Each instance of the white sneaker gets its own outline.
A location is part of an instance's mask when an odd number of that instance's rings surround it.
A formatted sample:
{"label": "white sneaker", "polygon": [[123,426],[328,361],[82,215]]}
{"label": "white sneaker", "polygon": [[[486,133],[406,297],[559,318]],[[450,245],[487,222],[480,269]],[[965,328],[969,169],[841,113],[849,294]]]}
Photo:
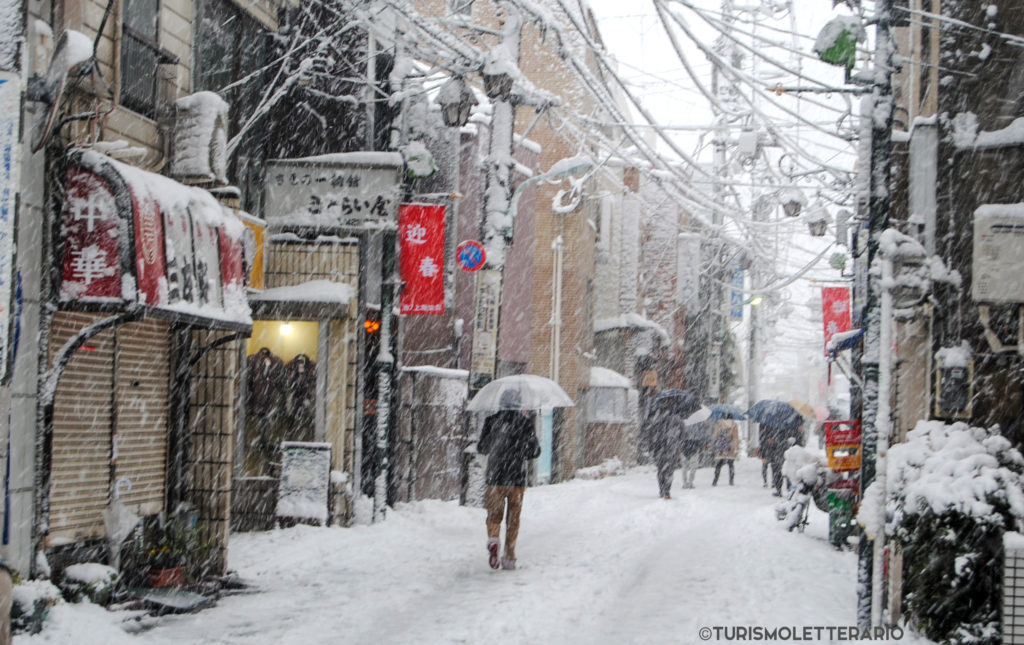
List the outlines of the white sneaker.
{"label": "white sneaker", "polygon": [[516,567],[516,560],[508,558],[501,558],[501,568],[505,570],[514,570]]}

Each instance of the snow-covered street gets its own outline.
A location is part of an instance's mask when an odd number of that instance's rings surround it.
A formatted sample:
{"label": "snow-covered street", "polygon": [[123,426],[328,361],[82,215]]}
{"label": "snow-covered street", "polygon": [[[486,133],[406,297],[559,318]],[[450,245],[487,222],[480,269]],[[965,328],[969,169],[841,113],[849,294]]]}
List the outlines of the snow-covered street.
{"label": "snow-covered street", "polygon": [[[47,628],[39,636],[18,635],[16,644],[65,643],[116,645],[123,643],[267,644],[397,643],[701,643],[701,627],[832,627],[855,625],[855,553],[835,551],[827,542],[827,515],[813,508],[806,533],[788,533],[773,513],[777,500],[762,486],[758,459],[740,460],[735,485],[711,487],[712,469],[700,469],[694,490],[680,490],[677,471],[671,500],[658,499],[654,468],[641,467],[598,480],[579,480],[527,490],[515,572],[487,568],[483,510],[435,500],[399,506],[380,524],[328,529],[307,527],[231,536],[230,565],[259,592],[222,598],[215,607],[195,614],[133,620],[133,613],[83,605],[62,605],[53,609]],[[132,636],[121,626],[148,627]],[[907,634],[900,643],[923,643]]]}

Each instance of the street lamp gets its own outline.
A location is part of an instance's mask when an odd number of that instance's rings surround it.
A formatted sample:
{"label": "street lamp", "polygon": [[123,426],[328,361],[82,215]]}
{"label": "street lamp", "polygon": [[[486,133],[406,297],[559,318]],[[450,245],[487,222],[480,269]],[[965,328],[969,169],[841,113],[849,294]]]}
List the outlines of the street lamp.
{"label": "street lamp", "polygon": [[821,237],[825,236],[830,218],[828,211],[823,206],[818,206],[809,213],[807,219],[807,224],[811,235],[817,237]]}
{"label": "street lamp", "polygon": [[778,200],[782,205],[785,215],[789,217],[797,217],[808,200],[800,190],[793,188],[784,188],[778,192]]}
{"label": "street lamp", "polygon": [[467,124],[472,109],[478,102],[472,90],[462,77],[457,76],[448,80],[440,89],[435,102],[441,107],[442,118],[445,125],[449,127],[461,127]]}

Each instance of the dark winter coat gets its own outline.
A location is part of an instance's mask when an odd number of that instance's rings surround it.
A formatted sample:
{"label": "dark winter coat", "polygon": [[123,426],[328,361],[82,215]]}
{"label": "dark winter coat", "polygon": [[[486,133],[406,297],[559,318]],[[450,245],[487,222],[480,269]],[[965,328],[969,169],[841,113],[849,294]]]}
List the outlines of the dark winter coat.
{"label": "dark winter coat", "polygon": [[686,426],[684,422],[682,430],[681,452],[686,457],[695,457],[706,446],[710,439],[710,428],[707,421]]}
{"label": "dark winter coat", "polygon": [[682,434],[686,418],[670,409],[657,407],[648,415],[647,424],[647,448],[653,460],[658,464],[667,464],[678,463],[682,445],[683,438]]}
{"label": "dark winter coat", "polygon": [[782,462],[785,451],[792,445],[788,440],[793,438],[796,443],[802,443],[802,431],[800,426],[790,427],[782,427],[760,424],[759,433],[759,449],[761,457],[774,462]]}
{"label": "dark winter coat", "polygon": [[527,473],[526,468],[526,461],[540,456],[541,448],[534,429],[533,415],[527,416],[518,410],[503,410],[486,418],[477,447],[479,453],[488,455],[485,482],[487,486],[525,486]]}

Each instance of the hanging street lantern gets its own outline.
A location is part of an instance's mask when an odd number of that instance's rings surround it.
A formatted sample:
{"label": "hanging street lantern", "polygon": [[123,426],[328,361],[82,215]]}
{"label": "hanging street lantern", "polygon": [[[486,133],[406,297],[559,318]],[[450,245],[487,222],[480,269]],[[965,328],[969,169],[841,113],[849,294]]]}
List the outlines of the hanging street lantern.
{"label": "hanging street lantern", "polygon": [[447,127],[461,127],[467,124],[472,109],[478,102],[472,90],[463,78],[457,76],[448,80],[440,89],[435,102],[441,107],[442,119]]}
{"label": "hanging street lantern", "polygon": [[793,188],[784,188],[778,192],[778,199],[782,206],[786,216],[791,217],[798,217],[803,207],[807,203],[807,199],[799,189]]}
{"label": "hanging street lantern", "polygon": [[817,237],[822,237],[826,234],[830,218],[827,210],[823,207],[819,206],[811,211],[808,215],[807,220],[807,224],[811,235]]}
{"label": "hanging street lantern", "polygon": [[511,75],[504,73],[499,73],[491,74],[483,73],[483,78],[484,90],[489,98],[500,100],[508,100],[511,94],[513,82]]}

